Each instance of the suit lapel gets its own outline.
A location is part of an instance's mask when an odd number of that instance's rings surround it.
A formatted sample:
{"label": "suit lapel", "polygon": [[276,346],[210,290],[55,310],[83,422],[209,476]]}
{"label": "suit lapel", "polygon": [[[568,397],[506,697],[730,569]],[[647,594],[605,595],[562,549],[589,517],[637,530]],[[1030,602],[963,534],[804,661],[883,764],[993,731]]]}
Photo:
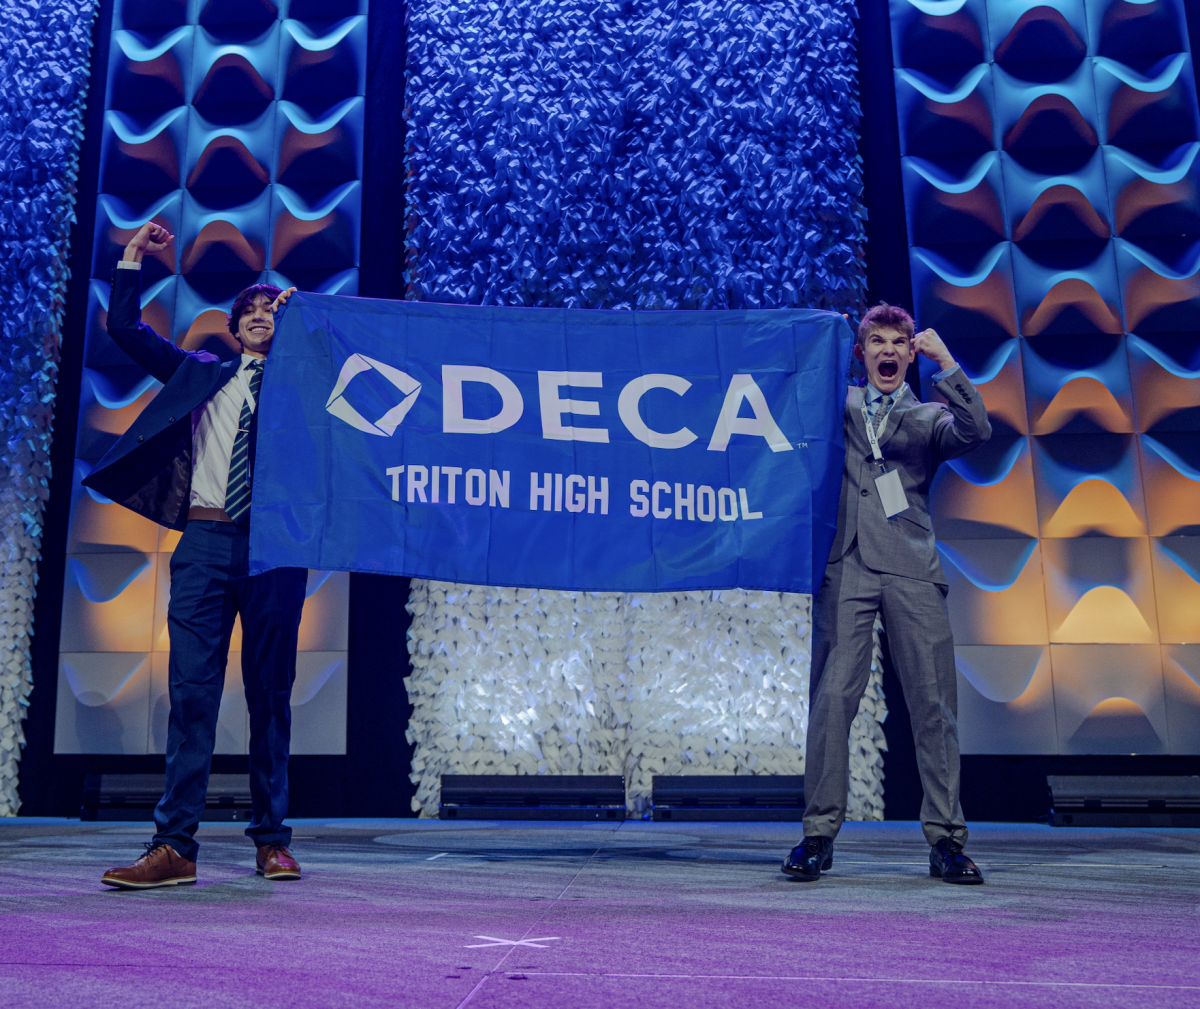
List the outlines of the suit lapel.
{"label": "suit lapel", "polygon": [[214,395],[222,389],[224,385],[235,377],[242,361],[240,355],[231,361],[223,362],[220,367],[220,373],[219,378],[210,395]]}
{"label": "suit lapel", "polygon": [[864,420],[862,413],[862,406],[865,400],[865,389],[853,386],[848,389],[847,398],[847,407],[850,417],[850,424],[856,437],[861,443],[860,452],[865,445],[865,450],[870,456],[869,442],[867,438]]}

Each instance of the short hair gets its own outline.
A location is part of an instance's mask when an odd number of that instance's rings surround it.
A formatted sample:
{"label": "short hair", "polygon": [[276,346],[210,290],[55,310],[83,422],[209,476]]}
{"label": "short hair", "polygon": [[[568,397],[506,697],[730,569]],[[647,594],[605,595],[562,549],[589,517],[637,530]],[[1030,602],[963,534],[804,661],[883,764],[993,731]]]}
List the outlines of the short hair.
{"label": "short hair", "polygon": [[246,288],[237,295],[227,319],[228,331],[236,338],[239,332],[240,317],[250,308],[259,297],[265,297],[269,303],[274,301],[282,292],[281,288],[268,284],[259,283]]}
{"label": "short hair", "polygon": [[857,332],[857,341],[861,346],[869,334],[877,329],[895,329],[901,331],[911,342],[915,333],[915,323],[913,318],[904,308],[884,302],[880,302],[866,313],[859,324]]}

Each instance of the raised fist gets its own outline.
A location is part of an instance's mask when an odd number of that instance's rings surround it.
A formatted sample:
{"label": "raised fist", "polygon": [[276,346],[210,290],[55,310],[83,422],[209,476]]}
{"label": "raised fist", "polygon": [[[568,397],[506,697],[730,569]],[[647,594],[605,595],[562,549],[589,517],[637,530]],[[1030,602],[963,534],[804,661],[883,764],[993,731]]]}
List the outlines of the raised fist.
{"label": "raised fist", "polygon": [[173,240],[174,236],[161,226],[152,222],[148,222],[140,228],[127,245],[123,259],[127,261],[140,263],[145,254],[156,254],[166,249]]}
{"label": "raised fist", "polygon": [[938,364],[940,370],[945,370],[954,366],[956,362],[943,341],[934,329],[928,328],[915,335],[913,345],[915,350]]}

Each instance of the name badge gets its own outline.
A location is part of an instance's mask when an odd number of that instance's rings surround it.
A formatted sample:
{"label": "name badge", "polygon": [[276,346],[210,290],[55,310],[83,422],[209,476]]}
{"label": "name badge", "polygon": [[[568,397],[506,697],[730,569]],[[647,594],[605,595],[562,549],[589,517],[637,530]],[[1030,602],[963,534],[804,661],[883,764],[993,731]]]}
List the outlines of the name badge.
{"label": "name badge", "polygon": [[907,510],[909,504],[897,470],[890,470],[875,478],[875,483],[880,495],[886,517],[891,518]]}

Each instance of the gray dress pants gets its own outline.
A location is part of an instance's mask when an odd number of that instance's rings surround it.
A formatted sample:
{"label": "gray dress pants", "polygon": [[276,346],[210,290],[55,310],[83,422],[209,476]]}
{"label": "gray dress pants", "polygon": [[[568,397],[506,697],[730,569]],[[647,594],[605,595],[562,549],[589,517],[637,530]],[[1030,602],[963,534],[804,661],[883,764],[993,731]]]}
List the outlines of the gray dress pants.
{"label": "gray dress pants", "polygon": [[967,831],[960,803],[960,764],[957,731],[957,689],[953,642],[943,588],[933,583],[876,572],[865,567],[856,544],[840,561],[829,564],[815,601],[809,722],[806,745],[805,787],[807,802],[803,824],[805,836],[835,837],[845,818],[849,781],[849,730],[869,680],[873,627],[876,614],[881,612],[889,649],[911,718],[919,773],[924,792],[921,814],[923,832],[930,845],[948,837],[965,844]]}

